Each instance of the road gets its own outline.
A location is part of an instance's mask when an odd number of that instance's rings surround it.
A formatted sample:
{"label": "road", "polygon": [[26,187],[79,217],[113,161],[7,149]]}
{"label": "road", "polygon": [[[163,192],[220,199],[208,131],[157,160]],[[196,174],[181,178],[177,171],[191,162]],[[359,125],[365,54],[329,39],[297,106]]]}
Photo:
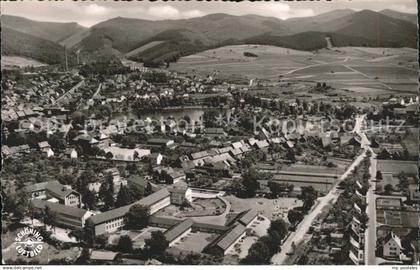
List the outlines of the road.
{"label": "road", "polygon": [[372,155],[370,159],[370,173],[371,177],[369,181],[370,181],[370,185],[369,189],[367,193],[367,214],[369,218],[368,222],[368,226],[365,235],[365,265],[376,265],[376,257],[375,253],[376,247],[376,209],[375,194],[374,194],[376,187],[376,171],[377,161],[376,156],[372,151]]}
{"label": "road", "polygon": [[[365,115],[360,115],[356,117],[356,121],[355,126],[353,131],[357,133],[362,136],[362,141],[364,144],[363,151],[353,162],[346,171],[340,178],[327,195],[318,199],[318,203],[315,207],[309,214],[305,216],[301,223],[297,226],[296,230],[290,234],[290,235],[282,245],[280,252],[275,254],[271,259],[271,263],[280,265],[284,263],[284,262],[287,257],[286,253],[292,251],[292,242],[297,246],[303,239],[306,233],[309,229],[311,225],[315,220],[318,215],[322,212],[322,210],[326,205],[335,203],[341,191],[338,188],[339,183],[343,180],[347,178],[354,169],[366,156],[367,151],[368,147],[368,140],[361,131]],[[364,141],[364,137],[366,141]]]}
{"label": "road", "polygon": [[369,79],[376,83],[380,84],[387,88],[387,89],[392,90],[392,89],[393,88],[388,85],[375,79],[373,79],[369,76],[347,65],[342,65],[345,67],[354,72],[359,74],[364,77]]}
{"label": "road", "polygon": [[55,102],[56,103],[60,102],[64,97],[69,97],[82,86],[84,85],[85,81],[84,79],[78,83],[65,93],[56,99]]}
{"label": "road", "polygon": [[306,66],[294,69],[295,70],[291,70],[281,75],[286,76],[284,75],[289,75],[297,71],[303,70],[308,68],[320,66],[327,65],[338,64],[342,64],[348,61],[349,58],[347,57],[342,60],[343,61],[338,61],[322,63],[313,64]]}
{"label": "road", "polygon": [[226,207],[225,211],[221,214],[219,215],[201,216],[197,217],[191,216],[189,218],[197,222],[202,223],[213,224],[223,226],[226,224],[226,218],[227,216],[230,212],[231,208],[231,204],[229,201],[222,197],[218,196],[219,200],[220,199],[225,203]]}

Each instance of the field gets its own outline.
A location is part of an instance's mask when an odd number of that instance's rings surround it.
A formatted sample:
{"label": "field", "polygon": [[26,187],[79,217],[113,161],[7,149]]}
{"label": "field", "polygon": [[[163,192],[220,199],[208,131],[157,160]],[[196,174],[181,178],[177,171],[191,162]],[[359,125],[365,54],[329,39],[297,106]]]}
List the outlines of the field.
{"label": "field", "polygon": [[153,41],[144,45],[129,52],[124,55],[127,57],[129,57],[137,54],[153,47],[162,43],[164,42],[162,41]]}
{"label": "field", "polygon": [[[170,69],[178,72],[206,74],[229,74],[233,76],[241,76],[247,79],[267,79],[272,82],[279,81],[302,84],[313,85],[317,82],[325,82],[338,90],[337,93],[354,97],[354,93],[371,96],[378,95],[388,95],[394,93],[415,93],[417,89],[417,51],[409,48],[374,48],[348,47],[328,49],[323,49],[315,52],[299,51],[272,46],[254,45],[235,45],[209,50],[181,58],[177,63],[172,63]],[[259,57],[245,57],[243,52],[251,52]]]}
{"label": "field", "polygon": [[418,163],[415,161],[408,161],[386,160],[378,160],[377,165],[377,170],[382,172],[383,173],[391,173],[397,176],[400,172],[404,171],[407,175],[418,174]]}
{"label": "field", "polygon": [[48,65],[46,64],[33,59],[15,56],[2,56],[1,59],[1,65],[2,69],[7,66],[17,66],[22,67],[31,66],[36,67]]}

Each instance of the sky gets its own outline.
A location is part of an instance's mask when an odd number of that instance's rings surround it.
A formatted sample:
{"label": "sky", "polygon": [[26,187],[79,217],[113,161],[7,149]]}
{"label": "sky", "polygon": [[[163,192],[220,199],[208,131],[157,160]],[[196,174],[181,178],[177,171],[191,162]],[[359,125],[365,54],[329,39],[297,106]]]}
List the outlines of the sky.
{"label": "sky", "polygon": [[136,1],[125,2],[121,1],[92,1],[76,2],[69,0],[64,0],[56,2],[31,0],[31,1],[1,2],[1,13],[6,14],[20,16],[39,21],[68,22],[76,22],[84,26],[89,27],[102,21],[116,17],[123,17],[153,20],[176,19],[184,19],[203,16],[214,13],[225,13],[236,15],[254,14],[285,19],[296,17],[312,16],[337,9],[347,9],[360,10],[367,9],[378,11],[385,9],[390,9],[402,12],[411,13],[417,13],[417,0],[357,0],[305,1],[257,2],[200,2],[194,1],[184,2],[158,1],[154,2],[144,1],[140,2]]}

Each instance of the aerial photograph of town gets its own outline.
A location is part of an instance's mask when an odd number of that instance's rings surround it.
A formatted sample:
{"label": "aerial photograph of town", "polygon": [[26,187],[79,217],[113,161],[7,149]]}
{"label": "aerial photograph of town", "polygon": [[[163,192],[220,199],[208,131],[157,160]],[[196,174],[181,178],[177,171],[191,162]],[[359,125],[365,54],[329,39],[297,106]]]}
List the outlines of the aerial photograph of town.
{"label": "aerial photograph of town", "polygon": [[359,0],[256,2],[64,1],[44,1],[1,2],[1,133],[2,265],[114,265],[338,265],[420,265],[420,222],[418,94],[419,84],[417,0]]}

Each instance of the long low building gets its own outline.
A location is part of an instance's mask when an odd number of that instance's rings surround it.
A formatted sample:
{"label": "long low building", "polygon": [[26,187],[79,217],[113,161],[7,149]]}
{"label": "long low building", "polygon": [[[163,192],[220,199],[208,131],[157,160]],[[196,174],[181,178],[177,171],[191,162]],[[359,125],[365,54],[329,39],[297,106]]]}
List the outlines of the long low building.
{"label": "long low building", "polygon": [[44,211],[48,207],[51,212],[55,215],[55,220],[56,224],[68,228],[76,229],[80,229],[84,227],[86,221],[89,217],[93,215],[93,213],[84,209],[79,208],[51,202],[37,199],[32,199],[30,205],[34,210],[39,212]]}
{"label": "long low building", "polygon": [[173,246],[176,242],[185,236],[190,232],[191,232],[194,221],[190,219],[185,219],[185,220],[174,226],[168,230],[166,231],[164,235],[169,244],[169,246]]}
{"label": "long low building", "polygon": [[169,205],[170,205],[170,194],[168,190],[164,188],[134,203],[105,212],[92,216],[89,220],[94,226],[95,235],[100,235],[106,233],[110,233],[114,232],[118,230],[124,226],[124,218],[126,214],[132,206],[137,204],[145,206],[149,208],[151,214],[153,214]]}
{"label": "long low building", "polygon": [[318,173],[297,172],[287,171],[280,171],[276,172],[272,179],[273,182],[283,183],[284,184],[293,185],[296,187],[311,186],[318,191],[322,192],[326,192],[339,180],[338,174]]}
{"label": "long low building", "polygon": [[214,242],[205,248],[205,252],[207,253],[214,254],[225,255],[230,251],[232,250],[234,246],[240,239],[246,235],[246,226],[240,223],[235,223],[230,230],[226,233],[217,238]]}
{"label": "long low building", "polygon": [[230,228],[223,233],[214,241],[205,248],[206,253],[214,254],[225,255],[231,251],[234,247],[237,242],[241,239],[246,236],[247,232],[252,226],[259,216],[258,212],[254,209],[250,209],[250,210],[243,212],[238,216],[236,220],[232,225],[227,228]]}

